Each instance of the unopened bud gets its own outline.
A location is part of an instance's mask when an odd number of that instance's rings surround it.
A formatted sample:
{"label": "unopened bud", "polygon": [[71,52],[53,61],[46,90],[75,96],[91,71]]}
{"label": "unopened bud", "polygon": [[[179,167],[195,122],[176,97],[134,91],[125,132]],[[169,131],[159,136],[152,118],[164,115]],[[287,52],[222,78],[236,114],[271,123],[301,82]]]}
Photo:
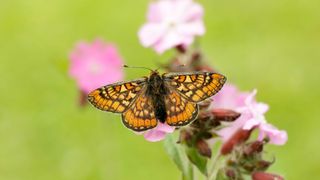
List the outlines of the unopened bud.
{"label": "unopened bud", "polygon": [[258,153],[262,152],[263,148],[263,145],[264,143],[260,141],[256,141],[254,142],[253,142],[247,145],[247,147],[245,147],[244,152],[244,153],[246,156],[250,156],[254,154],[254,153]]}
{"label": "unopened bud", "polygon": [[213,115],[215,120],[218,121],[224,121],[231,122],[235,121],[238,117],[239,118],[241,114],[232,110],[228,109],[213,109],[212,112]]}
{"label": "unopened bud", "polygon": [[185,129],[183,129],[180,131],[180,135],[179,138],[178,143],[185,143],[190,146],[191,146],[192,140],[192,133],[189,131]]}
{"label": "unopened bud", "polygon": [[256,169],[260,170],[264,170],[263,171],[269,168],[273,163],[273,162],[266,161],[264,160],[260,160],[262,161],[258,161],[256,164]]}
{"label": "unopened bud", "polygon": [[211,158],[211,149],[209,147],[208,143],[205,141],[201,139],[199,139],[196,143],[196,147],[199,153],[204,156],[210,158]]}
{"label": "unopened bud", "polygon": [[221,150],[221,154],[224,155],[228,154],[232,151],[235,146],[246,141],[250,136],[251,132],[251,130],[247,130],[239,129],[232,137],[223,144]]}
{"label": "unopened bud", "polygon": [[187,50],[185,45],[181,44],[181,45],[176,46],[176,50],[181,53],[186,53]]}
{"label": "unopened bud", "polygon": [[251,174],[253,180],[284,180],[284,178],[278,175],[264,172],[254,172],[253,174],[252,172],[252,176]]}
{"label": "unopened bud", "polygon": [[228,178],[231,179],[236,179],[237,175],[236,176],[236,171],[230,168],[228,168],[225,173]]}

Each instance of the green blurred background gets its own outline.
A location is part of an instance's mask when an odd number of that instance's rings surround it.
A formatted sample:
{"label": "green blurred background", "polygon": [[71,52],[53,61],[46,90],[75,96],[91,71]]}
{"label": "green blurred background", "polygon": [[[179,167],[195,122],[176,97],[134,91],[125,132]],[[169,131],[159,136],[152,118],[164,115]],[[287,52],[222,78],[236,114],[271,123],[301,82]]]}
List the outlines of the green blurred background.
{"label": "green blurred background", "polygon": [[[77,106],[78,93],[75,82],[67,76],[68,54],[78,40],[92,41],[97,37],[116,43],[127,64],[155,67],[155,60],[166,63],[165,56],[158,57],[151,49],[144,49],[139,43],[137,36],[138,29],[145,21],[145,15],[148,1],[117,0],[57,0],[53,1],[33,0],[0,0],[0,7],[0,146],[0,179],[9,180],[32,179],[64,179],[68,180],[95,179],[111,179],[115,180],[130,179],[179,179],[180,175],[176,167],[167,156],[161,143],[150,143],[126,129],[122,124],[119,116],[105,113],[94,109],[90,106],[83,108]],[[316,116],[318,112],[320,96],[319,74],[320,62],[320,0],[271,0],[265,1],[243,0],[200,0],[205,8],[206,35],[200,41],[207,58],[243,90],[259,89],[258,99],[270,104],[271,108],[267,116],[268,120],[280,128],[288,130],[289,138],[287,145],[280,147],[270,145],[267,149],[271,156],[276,156],[276,162],[269,171],[284,175],[288,179],[314,179],[319,176],[320,158],[319,128],[320,122]],[[147,74],[142,70],[126,70],[128,80]]]}

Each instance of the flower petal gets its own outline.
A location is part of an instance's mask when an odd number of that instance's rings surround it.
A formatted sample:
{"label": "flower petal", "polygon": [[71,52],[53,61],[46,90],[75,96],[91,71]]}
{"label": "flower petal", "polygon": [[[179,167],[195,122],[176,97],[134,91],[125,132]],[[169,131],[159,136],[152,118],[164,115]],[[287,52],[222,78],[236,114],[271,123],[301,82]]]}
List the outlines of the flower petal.
{"label": "flower petal", "polygon": [[165,26],[161,24],[149,23],[143,26],[138,33],[138,38],[139,36],[140,41],[144,47],[149,47],[155,44],[159,41],[160,41],[162,37],[166,32]]}
{"label": "flower petal", "polygon": [[[271,144],[280,145],[284,145],[287,141],[288,139],[287,132],[282,130],[278,130],[278,129],[270,124],[261,124],[260,129],[261,132],[265,134],[265,136],[269,137],[270,141]],[[260,136],[259,138],[261,138]]]}
{"label": "flower petal", "polygon": [[205,33],[205,29],[204,25],[202,21],[196,21],[194,22],[185,23],[183,24],[177,25],[176,30],[179,34],[187,35],[188,36],[203,35]]}
{"label": "flower petal", "polygon": [[159,123],[155,129],[156,130],[161,131],[167,133],[173,133],[175,129],[175,127],[167,125],[167,124],[159,122]]}
{"label": "flower petal", "polygon": [[265,114],[269,109],[269,105],[264,103],[257,103],[255,106],[256,111],[261,114]]}
{"label": "flower petal", "polygon": [[257,93],[257,91],[255,88],[249,95],[246,99],[245,102],[246,105],[249,106],[250,106],[255,103],[255,97]]}
{"label": "flower petal", "polygon": [[258,120],[257,120],[253,118],[248,120],[246,120],[248,121],[244,124],[243,129],[248,130],[249,130],[255,127],[256,126],[257,126],[262,122]]}
{"label": "flower petal", "polygon": [[155,142],[160,141],[164,139],[166,135],[166,133],[162,131],[150,130],[152,131],[148,131],[144,134],[144,138],[149,141],[151,142]]}

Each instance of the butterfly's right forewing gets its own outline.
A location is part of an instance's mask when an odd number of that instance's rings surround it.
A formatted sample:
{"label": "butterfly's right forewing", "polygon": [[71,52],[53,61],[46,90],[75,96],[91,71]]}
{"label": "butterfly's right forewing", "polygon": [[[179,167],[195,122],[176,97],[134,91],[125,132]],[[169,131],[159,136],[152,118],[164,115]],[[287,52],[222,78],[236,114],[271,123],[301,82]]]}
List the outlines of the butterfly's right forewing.
{"label": "butterfly's right forewing", "polygon": [[104,86],[95,90],[90,93],[89,92],[88,98],[89,102],[93,104],[96,108],[106,111],[117,113],[122,113],[126,111],[132,105],[135,100],[139,95],[144,88],[146,84],[146,79],[139,79],[137,80],[131,81],[112,84],[110,85]]}

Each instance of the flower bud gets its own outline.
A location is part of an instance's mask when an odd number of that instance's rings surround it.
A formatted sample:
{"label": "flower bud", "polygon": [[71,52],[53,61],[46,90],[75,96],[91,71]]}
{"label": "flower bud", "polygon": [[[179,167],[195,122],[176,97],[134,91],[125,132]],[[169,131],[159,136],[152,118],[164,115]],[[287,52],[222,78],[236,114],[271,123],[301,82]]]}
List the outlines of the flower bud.
{"label": "flower bud", "polygon": [[181,53],[183,54],[186,53],[187,49],[185,48],[187,47],[181,44],[177,46],[176,45],[176,50]]}
{"label": "flower bud", "polygon": [[212,152],[211,154],[211,150],[207,142],[201,139],[199,139],[196,143],[196,147],[199,153],[204,156],[210,158],[211,158]]}
{"label": "flower bud", "polygon": [[236,119],[240,117],[241,114],[232,110],[226,109],[213,109],[212,112],[213,115],[215,120],[218,121],[223,121],[232,122],[236,120]]}
{"label": "flower bud", "polygon": [[270,167],[273,163],[273,162],[266,161],[264,160],[260,160],[262,161],[258,161],[256,164],[256,169],[260,170],[264,170],[263,171]]}
{"label": "flower bud", "polygon": [[185,129],[181,129],[179,139],[177,143],[185,143],[189,146],[191,146],[192,140],[192,132],[189,131]]}
{"label": "flower bud", "polygon": [[284,180],[284,178],[278,175],[264,172],[254,172],[253,174],[252,172],[252,176],[251,174],[253,180]]}
{"label": "flower bud", "polygon": [[248,139],[249,139],[251,132],[251,130],[247,130],[239,129],[230,139],[223,144],[221,150],[220,150],[222,155],[226,155],[230,153],[236,145],[237,145],[244,142]]}
{"label": "flower bud", "polygon": [[258,153],[262,152],[263,148],[263,145],[264,143],[260,141],[257,141],[253,142],[247,145],[244,150],[244,154],[247,156],[250,156],[256,153]]}
{"label": "flower bud", "polygon": [[236,179],[237,175],[236,176],[236,171],[234,169],[228,168],[225,172],[226,176],[230,179]]}

